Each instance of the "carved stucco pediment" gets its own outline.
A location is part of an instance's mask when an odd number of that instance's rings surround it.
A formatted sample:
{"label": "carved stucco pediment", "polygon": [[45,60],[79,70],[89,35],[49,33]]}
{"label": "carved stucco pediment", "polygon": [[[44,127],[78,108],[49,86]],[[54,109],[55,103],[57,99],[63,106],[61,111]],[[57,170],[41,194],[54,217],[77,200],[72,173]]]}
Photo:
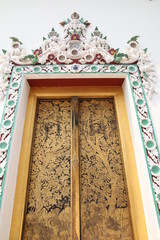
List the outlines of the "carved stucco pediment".
{"label": "carved stucco pediment", "polygon": [[90,23],[79,16],[76,12],[72,14],[70,19],[65,20],[60,23],[64,30],[64,39],[60,38],[58,34],[53,27],[47,37],[43,37],[43,41],[40,47],[36,49],[30,54],[27,53],[21,41],[17,38],[11,36],[12,44],[11,50],[8,51],[2,50],[3,53],[0,56],[0,97],[3,98],[7,91],[13,65],[26,65],[59,64],[74,64],[76,70],[76,65],[83,64],[111,64],[126,64],[137,63],[139,68],[142,81],[146,94],[151,98],[153,92],[158,92],[155,82],[156,82],[156,76],[153,65],[149,56],[150,54],[147,49],[142,49],[139,44],[138,40],[139,36],[132,37],[127,43],[123,52],[120,52],[119,48],[115,49],[108,44],[107,37],[102,34],[96,26],[89,40],[85,37]]}

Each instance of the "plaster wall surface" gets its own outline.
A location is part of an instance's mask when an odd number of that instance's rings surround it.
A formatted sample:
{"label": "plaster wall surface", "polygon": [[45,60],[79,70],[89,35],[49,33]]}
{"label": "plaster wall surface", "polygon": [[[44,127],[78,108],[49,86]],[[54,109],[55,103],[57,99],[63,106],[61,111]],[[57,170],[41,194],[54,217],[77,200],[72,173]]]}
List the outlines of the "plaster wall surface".
{"label": "plaster wall surface", "polygon": [[[8,0],[0,0],[0,32],[1,36],[0,41],[0,49],[4,49],[9,50],[11,41],[8,38],[13,36],[18,37],[23,43],[29,53],[31,53],[31,49],[35,49],[39,47],[42,41],[42,37],[47,35],[53,26],[63,39],[63,29],[58,23],[67,18],[76,10],[82,17],[92,23],[88,31],[88,37],[90,36],[90,32],[97,26],[102,33],[107,36],[109,44],[113,47],[123,49],[127,41],[134,35],[140,35],[139,44],[144,48],[148,48],[151,52],[151,56],[157,72],[157,78],[160,77],[160,50],[159,46],[160,40],[160,32],[159,28],[160,18],[160,0],[155,0],[151,1],[147,0],[99,0],[87,1],[83,0],[79,1],[67,0],[69,1],[61,0],[57,1],[53,0],[36,0],[32,1]],[[153,95],[152,100],[147,99],[159,147],[160,149],[160,93]],[[157,228],[157,226],[155,233],[150,229],[149,239],[156,240],[160,239]],[[151,210],[147,215],[147,224],[152,225],[156,220],[156,216],[151,216]],[[0,120],[2,115],[4,104],[4,100],[0,102]],[[1,240],[6,240],[8,235],[3,235],[3,229],[0,227]],[[142,194],[142,199],[146,198],[148,193],[148,187]],[[134,135],[133,143],[136,148],[136,140]],[[147,208],[149,208],[151,199],[149,197]],[[160,80],[158,80],[156,85],[160,88]],[[139,174],[143,175],[143,171],[139,171]],[[6,209],[1,209],[0,216],[2,212]],[[144,174],[144,180],[146,177],[146,171]],[[128,99],[126,96],[126,106]],[[134,121],[133,117],[130,122]]]}

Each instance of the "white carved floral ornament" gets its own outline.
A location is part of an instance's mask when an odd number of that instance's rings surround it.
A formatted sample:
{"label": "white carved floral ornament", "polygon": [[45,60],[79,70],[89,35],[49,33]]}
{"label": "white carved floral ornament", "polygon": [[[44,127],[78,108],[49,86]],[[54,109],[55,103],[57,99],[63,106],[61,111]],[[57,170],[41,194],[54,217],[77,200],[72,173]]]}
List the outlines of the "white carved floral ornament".
{"label": "white carved floral ornament", "polygon": [[160,160],[159,162],[160,153],[157,144],[147,104],[145,92],[150,99],[154,92],[159,92],[156,88],[156,75],[154,71],[154,67],[150,59],[148,50],[140,48],[138,41],[138,36],[132,37],[128,42],[123,53],[119,49],[115,49],[109,46],[107,39],[96,27],[92,34],[89,41],[85,38],[87,29],[90,23],[81,19],[77,13],[73,13],[71,18],[60,23],[64,28],[65,37],[61,40],[53,28],[47,38],[43,37],[43,42],[40,47],[36,49],[30,54],[26,52],[21,41],[14,37],[11,37],[12,41],[12,49],[9,51],[2,50],[0,58],[0,98],[3,99],[8,91],[6,98],[6,102],[2,118],[0,130],[0,207],[2,200],[6,169],[9,157],[9,152],[16,115],[16,111],[18,104],[21,85],[23,81],[23,74],[35,74],[76,73],[122,73],[129,74],[128,80],[130,84],[132,92],[140,130],[146,158],[146,162],[150,179],[158,220],[160,226]]}
{"label": "white carved floral ornament", "polygon": [[113,63],[120,64],[126,64],[137,63],[139,68],[142,81],[145,91],[150,99],[153,93],[158,91],[155,84],[156,80],[156,75],[154,71],[154,66],[151,61],[149,56],[150,54],[147,49],[141,49],[138,42],[138,36],[133,37],[128,41],[124,52],[120,52],[119,48],[115,49],[109,46],[107,39],[96,27],[88,41],[86,38],[87,27],[91,25],[88,21],[84,21],[82,17],[81,20],[79,16],[75,11],[71,16],[71,19],[68,19],[60,23],[64,29],[64,38],[62,39],[59,38],[59,34],[53,28],[49,33],[47,38],[43,37],[43,42],[40,47],[35,50],[30,54],[26,52],[21,41],[15,37],[11,37],[12,43],[12,49],[9,51],[2,50],[3,52],[0,56],[0,98],[2,99],[6,94],[8,87],[9,80],[11,75],[12,67],[15,65],[25,65],[48,64],[100,64],[100,65]]}

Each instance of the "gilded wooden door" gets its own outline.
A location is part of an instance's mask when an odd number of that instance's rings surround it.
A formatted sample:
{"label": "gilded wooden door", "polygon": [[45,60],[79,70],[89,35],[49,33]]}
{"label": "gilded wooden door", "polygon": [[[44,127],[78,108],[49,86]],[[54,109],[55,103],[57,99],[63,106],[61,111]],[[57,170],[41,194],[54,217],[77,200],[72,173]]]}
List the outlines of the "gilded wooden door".
{"label": "gilded wooden door", "polygon": [[99,99],[80,99],[74,97],[70,99],[42,100],[38,100],[37,107],[37,113],[32,147],[30,178],[28,186],[28,195],[23,230],[23,239],[81,240],[90,240],[121,239],[125,240],[132,239],[132,232],[131,227],[123,166],[115,108],[113,98]]}

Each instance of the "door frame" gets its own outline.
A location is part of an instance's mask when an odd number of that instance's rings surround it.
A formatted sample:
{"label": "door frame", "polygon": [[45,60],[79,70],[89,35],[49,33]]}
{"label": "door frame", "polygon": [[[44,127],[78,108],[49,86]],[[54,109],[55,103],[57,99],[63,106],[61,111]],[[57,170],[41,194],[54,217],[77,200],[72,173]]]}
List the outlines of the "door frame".
{"label": "door frame", "polygon": [[113,97],[115,101],[116,113],[118,124],[122,154],[127,185],[128,194],[132,225],[133,234],[135,239],[148,239],[143,207],[140,188],[135,158],[132,143],[126,109],[122,88],[123,87],[104,87],[52,87],[48,88],[36,87],[31,87],[28,103],[23,134],[20,157],[18,171],[16,190],[14,204],[11,226],[10,235],[10,239],[21,239],[25,206],[26,194],[27,189],[30,158],[30,154],[31,150],[35,116],[37,99],[69,98],[75,96],[82,98],[102,98]]}

